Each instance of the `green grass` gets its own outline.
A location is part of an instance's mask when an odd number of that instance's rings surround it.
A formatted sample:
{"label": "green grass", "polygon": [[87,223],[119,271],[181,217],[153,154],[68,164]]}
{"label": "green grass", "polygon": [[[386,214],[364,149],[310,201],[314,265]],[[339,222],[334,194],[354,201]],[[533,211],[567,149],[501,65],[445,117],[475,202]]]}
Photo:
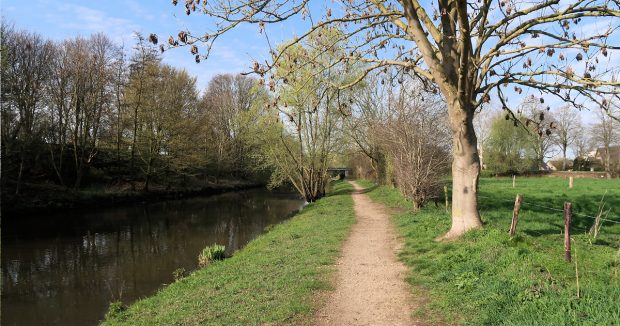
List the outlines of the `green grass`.
{"label": "green grass", "polygon": [[129,324],[152,325],[254,325],[296,323],[309,323],[309,317],[321,302],[316,300],[316,291],[330,288],[329,280],[334,270],[334,264],[354,219],[350,184],[336,181],[329,196],[305,207],[303,211],[288,221],[276,226],[267,233],[259,237],[228,259],[213,262],[206,268],[198,270],[159,291],[156,295],[139,301],[123,311],[104,321],[104,325]]}
{"label": "green grass", "polygon": [[[620,221],[620,180],[601,180],[575,179],[575,189],[568,189],[568,180],[556,178],[517,178],[516,189],[512,189],[512,179],[480,179],[480,209],[485,228],[470,232],[457,241],[441,243],[433,242],[434,238],[446,232],[450,225],[449,216],[443,207],[435,208],[433,204],[418,213],[405,212],[395,214],[394,219],[406,243],[400,258],[412,269],[408,279],[412,285],[426,289],[431,302],[424,308],[426,316],[441,316],[435,323],[443,324],[450,320],[453,324],[472,325],[620,325],[620,224],[604,223],[597,241],[584,233],[591,226],[593,218],[573,215],[573,257],[579,267],[580,298],[577,298],[575,264],[563,261],[563,221],[562,212],[547,209],[552,208],[561,210],[564,201],[571,201],[577,214],[595,215],[601,198],[607,190],[605,198],[612,217]],[[408,207],[396,189],[387,187],[376,187],[367,194],[374,200],[393,207]],[[507,234],[516,193],[521,193],[524,197],[516,236],[511,239]],[[359,182],[365,186],[372,186],[367,182]]]}

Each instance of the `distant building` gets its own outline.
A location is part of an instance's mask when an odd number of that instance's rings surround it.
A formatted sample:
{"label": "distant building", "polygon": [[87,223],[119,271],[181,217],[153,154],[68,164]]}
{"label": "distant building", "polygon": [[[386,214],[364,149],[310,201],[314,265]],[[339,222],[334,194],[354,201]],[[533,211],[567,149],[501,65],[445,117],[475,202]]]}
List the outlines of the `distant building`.
{"label": "distant building", "polygon": [[[558,159],[560,160],[551,160],[546,163],[548,170],[553,171],[562,171],[562,159]],[[573,161],[568,159],[566,161],[566,170],[572,170],[573,168]]]}
{"label": "distant building", "polygon": [[[613,170],[620,168],[620,145],[610,146],[609,149],[610,168]],[[605,167],[606,154],[605,149],[606,148],[602,147],[597,149],[593,157],[600,162]]]}

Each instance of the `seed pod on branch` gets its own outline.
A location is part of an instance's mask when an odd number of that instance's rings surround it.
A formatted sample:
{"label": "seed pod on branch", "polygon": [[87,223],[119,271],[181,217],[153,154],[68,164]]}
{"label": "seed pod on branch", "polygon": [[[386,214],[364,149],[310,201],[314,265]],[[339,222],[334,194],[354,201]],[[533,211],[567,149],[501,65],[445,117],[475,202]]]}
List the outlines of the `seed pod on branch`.
{"label": "seed pod on branch", "polygon": [[159,44],[158,43],[158,38],[156,34],[151,33],[149,36],[149,41],[155,45]]}
{"label": "seed pod on branch", "polygon": [[181,31],[180,33],[179,31],[178,37],[179,41],[181,41],[183,43],[187,43],[187,33],[183,31]]}

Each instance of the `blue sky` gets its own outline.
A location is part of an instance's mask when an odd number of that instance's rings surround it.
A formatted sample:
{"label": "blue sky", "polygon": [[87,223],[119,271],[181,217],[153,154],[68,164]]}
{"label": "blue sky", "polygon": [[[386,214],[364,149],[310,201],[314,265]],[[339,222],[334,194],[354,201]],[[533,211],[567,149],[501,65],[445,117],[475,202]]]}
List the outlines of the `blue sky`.
{"label": "blue sky", "polygon": [[[174,8],[169,0],[140,1],[136,0],[108,0],[104,1],[2,0],[1,9],[3,18],[15,24],[17,28],[36,32],[52,40],[60,40],[78,35],[87,36],[96,32],[104,32],[116,42],[130,49],[134,43],[133,33],[137,31],[147,35],[155,32],[164,42],[168,35],[176,35],[182,28],[197,32],[207,29],[208,21],[204,15],[186,16],[183,11],[182,1]],[[190,73],[198,78],[198,87],[203,90],[210,78],[219,73],[248,71],[253,58],[259,59],[265,57],[268,49],[265,40],[256,27],[250,26],[243,26],[218,41],[209,60],[196,64],[187,47],[166,52],[163,56],[164,62],[180,68],[186,68]],[[276,37],[286,35],[283,26],[280,34],[275,30]]]}

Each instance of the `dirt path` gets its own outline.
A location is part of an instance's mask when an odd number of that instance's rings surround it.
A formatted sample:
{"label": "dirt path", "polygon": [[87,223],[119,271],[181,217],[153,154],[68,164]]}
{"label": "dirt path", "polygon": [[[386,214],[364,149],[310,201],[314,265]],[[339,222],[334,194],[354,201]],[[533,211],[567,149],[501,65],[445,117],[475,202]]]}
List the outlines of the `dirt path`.
{"label": "dirt path", "polygon": [[364,189],[351,182],[356,191],[353,195],[354,206],[357,222],[352,228],[351,233],[343,247],[342,255],[337,263],[338,270],[336,288],[334,292],[329,295],[325,306],[318,312],[315,318],[315,324],[320,325],[417,325],[421,324],[411,317],[414,307],[410,292],[410,288],[404,279],[407,273],[407,269],[401,262],[397,260],[396,251],[399,246],[394,228],[390,221],[389,215],[383,206],[372,202],[367,195],[359,192]]}

